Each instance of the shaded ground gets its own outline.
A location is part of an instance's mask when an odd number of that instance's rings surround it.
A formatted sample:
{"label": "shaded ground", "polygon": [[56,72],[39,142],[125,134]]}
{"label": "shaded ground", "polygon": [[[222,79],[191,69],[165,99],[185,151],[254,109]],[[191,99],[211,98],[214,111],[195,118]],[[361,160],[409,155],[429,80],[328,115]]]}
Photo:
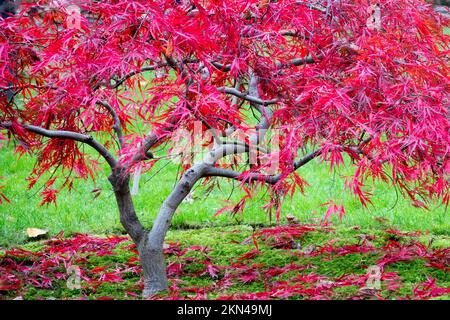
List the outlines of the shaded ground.
{"label": "shaded ground", "polygon": [[[450,298],[450,237],[414,232],[405,233],[382,226],[377,230],[363,230],[358,227],[348,228],[312,225],[288,225],[279,227],[253,230],[250,226],[239,226],[170,232],[165,250],[168,258],[168,269],[170,280],[170,291],[152,298],[159,299],[409,299]],[[79,234],[69,238],[60,237],[0,252],[0,299],[138,299],[142,290],[141,271],[134,246],[130,243],[127,237],[97,237]],[[81,280],[79,289],[69,289],[70,285],[76,284],[74,266],[79,267]],[[376,286],[376,271],[378,267],[381,273],[380,290],[367,288],[371,283]]]}

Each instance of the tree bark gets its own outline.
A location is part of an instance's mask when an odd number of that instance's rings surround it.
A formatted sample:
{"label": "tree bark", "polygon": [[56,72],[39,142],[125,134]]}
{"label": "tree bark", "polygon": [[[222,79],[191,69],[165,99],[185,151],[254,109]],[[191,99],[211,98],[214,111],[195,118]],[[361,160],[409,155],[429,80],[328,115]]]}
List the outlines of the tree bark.
{"label": "tree bark", "polygon": [[183,176],[161,206],[159,213],[150,232],[146,234],[139,247],[139,251],[144,271],[144,297],[148,296],[167,289],[168,288],[166,268],[163,250],[163,246],[165,237],[175,211],[184,199],[189,193],[196,182],[203,177],[207,166],[206,164],[197,164],[185,172]]}
{"label": "tree bark", "polygon": [[136,245],[138,249],[140,262],[143,268],[145,288],[151,288],[144,291],[144,296],[148,296],[159,291],[163,291],[167,289],[167,278],[162,246],[156,246],[152,243],[148,241],[147,233],[138,219],[135,211],[129,186],[130,177],[129,174],[124,174],[123,170],[116,169],[108,178],[113,187],[120,214],[120,219],[121,223]]}
{"label": "tree bark", "polygon": [[114,192],[119,210],[120,214],[120,219],[121,223],[136,245],[139,246],[140,243],[145,233],[144,229],[137,216],[135,211],[129,186],[130,177],[128,173],[123,173],[124,170],[116,169],[108,178],[113,187]]}
{"label": "tree bark", "polygon": [[121,169],[116,168],[113,173],[109,176],[109,180],[113,187],[120,214],[120,219],[121,223],[136,245],[138,249],[140,260],[144,273],[144,297],[166,290],[168,286],[167,274],[165,260],[163,250],[164,240],[174,214],[177,208],[189,193],[196,182],[203,177],[208,166],[205,164],[197,164],[185,172],[183,176],[167,198],[163,203],[156,219],[150,232],[146,232],[139,221],[134,208],[129,186],[130,176]]}
{"label": "tree bark", "polygon": [[141,265],[142,265],[144,274],[144,285],[143,298],[148,297],[159,292],[167,290],[168,288],[167,270],[163,250],[163,245],[151,242],[148,236],[144,236],[138,248]]}

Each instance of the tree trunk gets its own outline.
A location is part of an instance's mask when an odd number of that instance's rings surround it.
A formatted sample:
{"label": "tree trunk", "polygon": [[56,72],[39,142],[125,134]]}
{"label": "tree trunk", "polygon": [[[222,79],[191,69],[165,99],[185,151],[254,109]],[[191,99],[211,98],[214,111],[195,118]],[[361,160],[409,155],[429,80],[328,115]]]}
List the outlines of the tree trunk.
{"label": "tree trunk", "polygon": [[150,232],[142,240],[139,249],[141,261],[144,269],[144,297],[168,289],[165,261],[163,253],[163,246],[165,237],[175,211],[182,201],[189,193],[194,185],[203,175],[206,168],[206,164],[198,164],[187,170],[181,179],[161,206],[159,213]]}
{"label": "tree trunk", "polygon": [[117,169],[108,177],[113,187],[120,214],[120,220],[123,226],[134,242],[138,249],[140,261],[144,272],[144,297],[166,290],[168,287],[167,274],[163,250],[164,240],[172,219],[174,213],[183,200],[189,193],[196,182],[204,175],[207,165],[203,164],[198,164],[187,170],[181,179],[161,206],[159,213],[150,232],[146,232],[139,221],[134,208],[129,186],[130,176],[122,170]]}
{"label": "tree trunk", "polygon": [[119,168],[112,174],[108,178],[113,187],[120,215],[120,219],[121,223],[136,245],[139,253],[140,262],[144,271],[144,278],[145,288],[151,288],[151,290],[144,290],[144,296],[148,296],[154,293],[167,289],[167,279],[162,247],[155,247],[148,243],[148,239],[145,235],[147,234],[142,225],[139,221],[135,211],[129,186],[130,179],[129,174],[124,174]]}
{"label": "tree trunk", "polygon": [[148,241],[148,237],[144,237],[141,242],[138,248],[139,253],[140,257],[140,261],[143,268],[144,274],[144,287],[143,296],[147,297],[159,292],[166,290],[168,287],[167,273],[164,255],[163,250],[163,245],[156,245]]}
{"label": "tree trunk", "polygon": [[124,173],[123,170],[116,169],[108,178],[113,187],[118,207],[120,214],[120,219],[121,223],[134,242],[138,248],[141,241],[144,237],[145,231],[136,214],[135,211],[129,186],[130,177],[128,173]]}

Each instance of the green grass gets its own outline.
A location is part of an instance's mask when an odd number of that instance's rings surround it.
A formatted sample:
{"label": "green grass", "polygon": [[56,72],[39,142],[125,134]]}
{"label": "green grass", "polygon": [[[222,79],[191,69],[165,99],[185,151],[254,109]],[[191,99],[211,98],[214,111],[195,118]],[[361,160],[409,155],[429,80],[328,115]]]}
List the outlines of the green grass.
{"label": "green grass", "polygon": [[[90,180],[76,180],[72,191],[63,190],[58,196],[57,205],[40,206],[40,188],[45,181],[41,181],[32,189],[28,191],[26,178],[31,171],[35,160],[29,156],[18,157],[13,152],[11,147],[3,147],[0,152],[0,175],[4,193],[12,202],[0,204],[0,246],[8,246],[20,243],[26,239],[25,231],[27,227],[46,229],[53,235],[63,230],[67,235],[75,232],[104,233],[122,233],[114,197],[107,178],[108,171],[100,172],[95,183]],[[316,161],[298,171],[312,186],[307,188],[304,195],[297,193],[293,199],[287,199],[284,203],[281,216],[283,220],[286,214],[294,215],[302,222],[318,222],[323,218],[326,207],[319,206],[331,199],[340,204],[344,204],[347,213],[342,220],[332,217],[335,225],[350,226],[357,225],[369,228],[379,227],[380,223],[374,218],[383,218],[393,227],[404,230],[426,230],[436,234],[450,234],[450,217],[446,209],[438,204],[432,204],[429,211],[415,208],[397,192],[394,187],[383,183],[378,183],[370,190],[373,194],[373,205],[366,208],[348,191],[343,191],[343,183],[338,172],[330,172],[326,164]],[[244,195],[237,183],[233,191],[232,182],[220,178],[220,191],[217,187],[207,195],[205,187],[200,184],[194,189],[194,202],[184,202],[179,208],[173,220],[172,229],[204,226],[220,226],[243,223],[250,224],[268,224],[272,222],[261,206],[267,203],[268,195],[265,191],[255,193],[255,197],[248,202],[242,215],[233,217],[227,213],[214,217],[217,210],[230,203],[225,202],[229,198],[231,203],[235,203]],[[160,160],[152,171],[142,176],[139,193],[134,199],[136,210],[146,227],[150,226],[161,204],[170,192],[176,180],[178,167],[167,160]],[[102,188],[100,196],[94,199],[93,188]],[[349,173],[351,169],[343,168],[342,172]],[[152,174],[161,169],[160,173],[152,178]]]}

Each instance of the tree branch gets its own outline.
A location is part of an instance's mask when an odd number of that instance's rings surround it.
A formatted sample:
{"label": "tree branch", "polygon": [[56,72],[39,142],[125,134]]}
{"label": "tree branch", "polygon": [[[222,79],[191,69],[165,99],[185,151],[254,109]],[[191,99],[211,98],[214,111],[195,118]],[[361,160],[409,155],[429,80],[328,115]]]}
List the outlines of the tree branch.
{"label": "tree branch", "polygon": [[[256,133],[250,138],[251,144],[257,145],[261,143],[264,139],[267,130],[270,126],[272,121],[273,115],[273,111],[265,105],[256,104],[252,103],[252,105],[258,110],[261,115],[260,123],[256,127]],[[250,75],[249,88],[248,90],[250,95],[254,96],[259,99],[260,97],[258,86],[259,79],[257,75],[251,70],[249,71]]]}
{"label": "tree branch", "polygon": [[[316,60],[310,55],[307,56],[302,58],[296,58],[292,59],[285,63],[278,62],[276,63],[277,69],[284,69],[293,66],[299,66],[308,64],[312,64],[318,62],[318,60]],[[321,58],[320,54],[317,58],[320,60]]]}
{"label": "tree branch", "polygon": [[256,173],[251,173],[247,175],[244,175],[240,172],[228,169],[221,168],[210,166],[205,170],[205,177],[221,177],[228,178],[236,180],[243,182],[248,183],[255,181],[262,181],[271,185],[275,185],[277,181],[276,176],[271,175],[267,175]]}
{"label": "tree branch", "polygon": [[[107,162],[111,168],[116,168],[117,162],[113,155],[99,142],[89,135],[79,133],[71,131],[55,130],[50,130],[40,127],[32,125],[24,124],[20,124],[22,128],[28,131],[48,138],[67,139],[76,141],[84,143],[89,145],[97,151]],[[10,130],[14,129],[11,122],[0,122],[0,127]]]}
{"label": "tree branch", "polygon": [[327,8],[320,5],[315,4],[311,4],[304,1],[300,1],[298,0],[296,2],[296,4],[301,5],[303,5],[310,9],[319,11],[323,13],[327,13]]}
{"label": "tree branch", "polygon": [[318,156],[319,156],[322,151],[322,149],[318,149],[306,155],[297,161],[294,162],[294,171],[310,162],[311,161]]}
{"label": "tree branch", "polygon": [[246,100],[253,103],[265,106],[273,104],[275,104],[280,100],[276,99],[268,100],[263,100],[256,97],[239,91],[234,88],[224,87],[220,87],[216,89],[221,92],[235,96],[244,100]]}
{"label": "tree branch", "polygon": [[[245,95],[251,98],[251,102],[258,110],[261,114],[261,119],[258,125],[255,127],[256,131],[249,139],[250,145],[244,144],[227,144],[219,145],[206,155],[204,162],[209,164],[213,164],[222,158],[228,155],[250,152],[253,147],[259,145],[264,139],[267,130],[270,126],[273,115],[273,111],[266,107],[264,101],[259,98],[258,83],[259,79],[250,69],[249,95]],[[233,92],[237,91],[239,93],[241,92],[234,88],[224,88],[229,89]],[[277,100],[271,100],[275,102]]]}
{"label": "tree branch", "polygon": [[119,144],[122,149],[125,145],[125,142],[124,142],[122,129],[120,120],[116,112],[112,106],[108,103],[104,101],[98,101],[97,103],[103,106],[110,113],[113,118],[114,122],[113,129],[115,132],[119,141]]}
{"label": "tree branch", "polygon": [[[277,183],[281,179],[282,175],[281,173],[274,175],[268,175],[257,173],[249,173],[248,175],[244,175],[240,172],[232,170],[210,166],[205,170],[205,175],[209,177],[210,176],[224,177],[233,179],[247,183],[254,181],[262,181],[269,184],[273,185]],[[295,162],[293,168],[292,172],[307,164],[315,158],[320,155],[322,149],[319,149],[306,155],[302,158]]]}
{"label": "tree branch", "polygon": [[[239,172],[233,170],[209,166],[205,172],[205,176],[211,176],[224,177],[233,179],[241,181],[247,183],[254,181],[263,181],[269,184],[275,184],[281,179],[282,175],[281,173],[274,175],[267,175],[256,173],[251,173],[246,176]],[[321,154],[322,148],[316,150],[309,153],[293,163],[293,172],[307,164]],[[371,141],[372,137],[368,137],[361,142],[359,146],[348,148],[350,150],[359,154],[365,155],[361,147],[365,145]]]}
{"label": "tree branch", "polygon": [[[290,67],[295,66],[299,66],[307,64],[317,63],[322,57],[319,55],[317,56],[317,60],[315,59],[310,55],[309,55],[305,57],[295,58],[288,61],[286,63],[276,62],[276,65],[277,69],[281,69]],[[227,72],[231,70],[231,64],[227,64],[227,65],[220,63],[216,61],[211,62],[211,64],[217,69],[224,72]]]}
{"label": "tree branch", "polygon": [[224,72],[229,72],[231,69],[231,64],[229,64],[225,65],[215,61],[212,61],[211,64],[217,69]]}
{"label": "tree branch", "polygon": [[116,81],[116,82],[112,87],[111,85],[111,89],[115,89],[119,87],[121,85],[127,80],[133,76],[147,71],[153,71],[157,69],[162,67],[167,66],[167,63],[158,63],[151,66],[144,67],[139,70],[133,71],[127,74],[120,79]]}

